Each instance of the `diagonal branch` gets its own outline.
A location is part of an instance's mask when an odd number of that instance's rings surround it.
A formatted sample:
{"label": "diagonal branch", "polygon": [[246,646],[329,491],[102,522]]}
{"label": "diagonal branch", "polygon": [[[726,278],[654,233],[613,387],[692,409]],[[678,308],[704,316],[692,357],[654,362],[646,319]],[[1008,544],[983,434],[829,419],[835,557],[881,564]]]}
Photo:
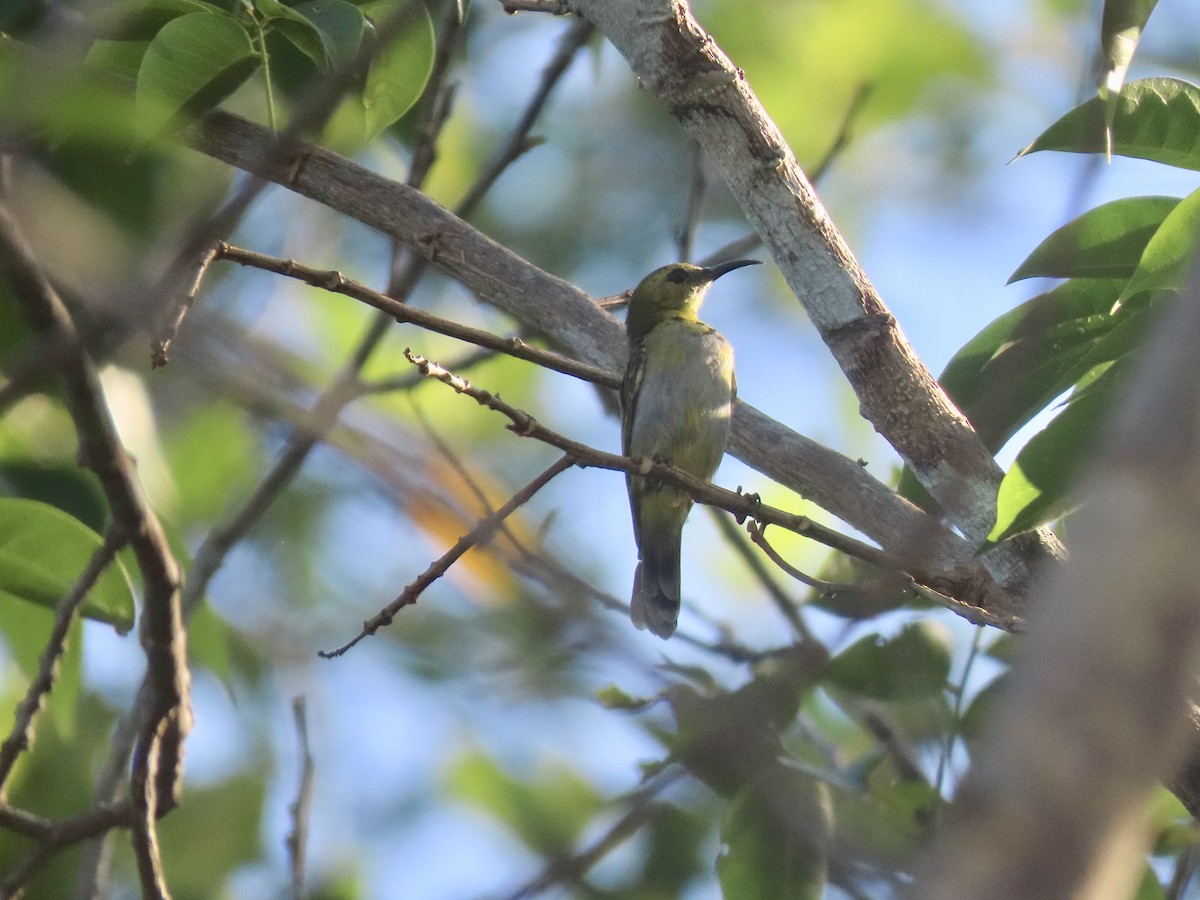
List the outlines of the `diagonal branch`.
{"label": "diagonal branch", "polygon": [[57,605],[50,635],[42,652],[37,674],[30,684],[25,696],[17,706],[14,723],[9,735],[0,746],[0,801],[5,797],[9,777],[20,754],[31,746],[35,716],[41,707],[43,698],[53,687],[59,662],[64,652],[70,627],[76,620],[76,614],[92,588],[126,542],[114,529],[109,529],[102,544],[95,550],[87,565],[70,590]]}
{"label": "diagonal branch", "polygon": [[756,495],[725,490],[666,464],[642,457],[627,457],[605,452],[568,438],[542,425],[530,414],[509,404],[490,392],[474,387],[467,381],[435,363],[406,350],[405,355],[423,373],[474,399],[477,403],[502,414],[510,420],[509,430],[522,437],[529,437],[563,450],[578,466],[601,468],[649,477],[683,488],[698,502],[724,509],[740,520],[749,519],[777,526],[817,541],[833,549],[862,560],[889,572],[904,573],[905,584],[915,581],[933,589],[948,607],[973,622],[989,624],[1009,630],[1020,628],[1021,620],[1015,617],[1001,617],[991,611],[974,607],[960,599],[944,596],[936,586],[942,581],[937,574],[923,572],[918,563],[883,551],[803,517],[763,504]]}
{"label": "diagonal branch", "polygon": [[[261,147],[272,140],[266,130],[236,116],[211,112],[189,138],[195,147],[213,157],[260,174],[405,243],[424,258],[441,267],[480,296],[584,362],[616,370],[624,364],[624,337],[619,323],[582,292],[562,280],[545,273],[459,219],[419,191],[381,177],[329,151],[307,144],[298,145],[297,156],[285,164],[264,163]],[[1000,587],[974,553],[974,547],[864,471],[860,465],[788,429],[740,400],[735,411],[730,453],[767,476],[803,495],[890,550],[921,559],[926,570],[939,570],[946,581],[955,585],[949,593],[1004,618],[1019,610],[1023,598]]]}
{"label": "diagonal branch", "polygon": [[555,477],[573,466],[577,462],[571,454],[567,453],[541,473],[493,513],[483,519],[467,534],[460,538],[452,548],[435,561],[397,597],[376,615],[364,623],[362,629],[355,638],[335,650],[318,652],[322,658],[331,659],[342,655],[362,640],[390,624],[401,608],[416,603],[422,593],[435,581],[447,572],[454,563],[473,547],[486,543],[500,528],[506,518],[528,501]]}
{"label": "diagonal branch", "polygon": [[66,307],[38,265],[18,223],[6,206],[0,204],[0,268],[9,278],[18,307],[38,334],[69,349],[60,365],[68,408],[74,421],[83,463],[96,472],[117,528],[128,537],[142,576],[145,596],[138,634],[148,663],[136,704],[141,724],[133,773],[134,801],[152,836],[154,817],[169,810],[176,803],[181,785],[183,741],[191,725],[186,645],[179,604],[181,574],[159,522],[145,497],[134,463],[121,442],[95,370]]}
{"label": "diagonal branch", "polygon": [[[965,417],[955,407],[916,354],[821,203],[780,132],[757,99],[746,78],[693,17],[686,0],[570,0],[571,10],[594,23],[629,63],[640,84],[656,95],[717,167],[853,387],[863,414],[897,451],[954,522],[977,547],[983,543],[994,524],[996,496],[1003,473]],[[985,563],[1000,583],[1024,595],[1039,564],[1062,557],[1055,537],[1045,530],[1002,545],[984,555]]]}

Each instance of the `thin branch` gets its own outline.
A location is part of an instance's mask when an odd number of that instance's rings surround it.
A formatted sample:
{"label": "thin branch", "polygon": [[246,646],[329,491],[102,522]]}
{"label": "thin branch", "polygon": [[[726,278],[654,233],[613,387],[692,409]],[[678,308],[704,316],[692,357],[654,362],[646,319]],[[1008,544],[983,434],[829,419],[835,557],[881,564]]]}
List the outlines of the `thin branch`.
{"label": "thin branch", "polygon": [[209,267],[216,257],[216,249],[212,246],[206,246],[198,255],[194,274],[186,290],[180,299],[167,325],[152,343],[151,367],[156,368],[164,366],[169,362],[169,351],[185,319],[191,310],[198,296]]}
{"label": "thin branch", "polygon": [[667,807],[654,801],[666,788],[682,778],[682,771],[666,774],[637,792],[626,802],[626,811],[587,848],[569,857],[552,861],[539,876],[514,891],[505,900],[527,900],[557,885],[576,885],[590,869],[611,852],[664,812]]}
{"label": "thin branch", "polygon": [[35,718],[41,706],[43,697],[49,693],[53,687],[59,662],[66,648],[67,637],[79,608],[96,582],[127,541],[118,529],[110,528],[100,546],[96,548],[83,571],[74,584],[57,605],[51,631],[41,654],[38,672],[29,685],[25,696],[17,707],[13,726],[8,736],[0,747],[0,803],[6,797],[9,777],[18,758],[32,743]]}
{"label": "thin branch", "polygon": [[703,150],[693,143],[691,155],[691,176],[688,200],[683,219],[677,235],[677,259],[684,261],[690,260],[695,233],[700,221],[707,185],[704,168]]}
{"label": "thin branch", "polygon": [[818,186],[833,164],[849,144],[853,126],[873,89],[872,84],[864,83],[857,87],[843,115],[833,139],[822,158],[811,167],[807,173],[808,179],[813,186]]}
{"label": "thin branch", "polygon": [[81,460],[97,474],[117,527],[128,536],[143,578],[144,598],[139,635],[148,666],[136,703],[145,715],[139,738],[140,753],[135,755],[134,781],[145,778],[151,768],[161,782],[146,790],[159,799],[154,809],[145,811],[148,818],[166,811],[176,802],[182,778],[182,743],[191,725],[186,647],[179,606],[180,571],[157,518],[145,496],[133,461],[121,442],[94,366],[81,344],[69,312],[39,267],[15,217],[0,203],[0,263],[13,284],[16,302],[36,332],[74,348],[60,367],[68,406],[78,435]]}
{"label": "thin branch", "polygon": [[[542,425],[531,415],[507,403],[494,394],[478,388],[441,366],[406,349],[405,355],[419,370],[509,419],[509,430],[522,437],[529,437],[558,448],[573,457],[579,466],[602,468],[650,477],[685,489],[698,502],[727,510],[741,521],[747,518],[789,530],[891,572],[905,573],[906,584],[921,580],[920,568],[897,557],[821,525],[804,516],[799,516],[762,504],[757,496],[732,492],[695,478],[669,465],[640,457],[626,457],[605,452],[565,437]],[[949,600],[952,609],[972,621],[982,618],[991,624],[1011,631],[1019,626],[1021,621],[1013,617],[1002,617],[952,598],[944,598]]]}
{"label": "thin branch", "polygon": [[168,722],[161,719],[148,742],[143,738],[135,750],[131,791],[134,810],[130,825],[131,841],[144,900],[170,900],[170,893],[165,880],[156,826],[156,818],[160,803],[158,795],[158,767],[162,758],[161,743]]}
{"label": "thin branch", "polygon": [[36,840],[40,845],[6,875],[0,883],[0,898],[18,898],[29,881],[43,865],[64,848],[89,838],[109,833],[115,828],[129,828],[134,807],[127,801],[116,804],[100,804],[74,817],[54,822],[0,803],[0,824]]}
{"label": "thin branch", "polygon": [[552,93],[578,52],[596,32],[592,23],[584,19],[575,19],[564,31],[555,54],[544,70],[538,87],[506,141],[480,175],[456,208],[456,214],[463,218],[468,218],[501,174],[517,159],[537,143],[528,136]]}
{"label": "thin branch", "polygon": [[292,897],[296,900],[302,900],[305,869],[306,847],[311,809],[314,778],[314,763],[309,743],[305,697],[298,696],[293,699],[293,713],[301,764],[300,776],[296,799],[289,807],[293,828],[285,841],[290,861]]}
{"label": "thin branch", "polygon": [[709,507],[712,518],[728,544],[732,547],[767,593],[780,612],[792,627],[796,634],[806,640],[815,639],[804,620],[798,605],[790,596],[774,579],[758,554],[747,544],[744,533],[730,517],[719,513],[715,508]]}
{"label": "thin branch", "polygon": [[359,634],[349,642],[332,651],[320,651],[317,655],[328,660],[342,655],[366,637],[375,634],[380,628],[391,624],[397,612],[404,607],[416,603],[421,594],[471,548],[489,541],[507,517],[530,499],[555,477],[575,465],[576,459],[568,452],[520,490],[493,514],[482,519],[477,525],[403,590],[401,594],[376,615],[365,622]]}
{"label": "thin branch", "polygon": [[409,324],[534,363],[540,366],[610,388],[619,388],[620,376],[609,370],[579,362],[561,354],[531,346],[519,337],[502,337],[489,332],[463,325],[429,313],[369,288],[333,270],[320,270],[289,260],[258,253],[220,241],[217,252],[220,258],[290,277],[328,291],[351,297],[377,309],[399,322]]}
{"label": "thin branch", "polygon": [[755,544],[761,548],[770,560],[791,577],[811,588],[821,595],[832,598],[841,595],[856,595],[873,596],[883,592],[900,591],[909,588],[912,578],[895,573],[888,573],[881,578],[865,584],[853,583],[838,583],[826,581],[812,577],[789,564],[767,540],[765,536],[765,526],[760,527],[755,521],[747,521],[746,530]]}
{"label": "thin branch", "polygon": [[[360,80],[377,54],[423,13],[423,5],[417,0],[410,0],[394,13],[375,25],[373,39],[363,41],[357,53],[318,82],[311,94],[296,110],[286,128],[262,144],[257,150],[260,166],[300,166],[304,164],[299,152],[301,137],[322,127],[336,110],[343,97]],[[135,311],[150,303],[151,298],[174,295],[185,275],[215,242],[228,236],[253,202],[271,181],[257,175],[246,180],[220,208],[191,229],[163,275],[141,299],[131,305]]]}

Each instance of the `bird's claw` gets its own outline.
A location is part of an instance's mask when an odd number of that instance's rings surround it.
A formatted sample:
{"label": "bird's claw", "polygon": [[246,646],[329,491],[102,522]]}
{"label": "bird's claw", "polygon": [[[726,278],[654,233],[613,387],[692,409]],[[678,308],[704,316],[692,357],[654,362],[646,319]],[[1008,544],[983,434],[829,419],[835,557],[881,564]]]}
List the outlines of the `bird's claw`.
{"label": "bird's claw", "polygon": [[760,512],[762,504],[761,496],[756,492],[745,492],[743,488],[739,485],[736,490],[737,495],[746,497],[750,501],[752,508],[752,512],[748,514],[744,513],[735,515],[735,521],[740,525],[744,524],[747,518],[751,518],[761,526]]}

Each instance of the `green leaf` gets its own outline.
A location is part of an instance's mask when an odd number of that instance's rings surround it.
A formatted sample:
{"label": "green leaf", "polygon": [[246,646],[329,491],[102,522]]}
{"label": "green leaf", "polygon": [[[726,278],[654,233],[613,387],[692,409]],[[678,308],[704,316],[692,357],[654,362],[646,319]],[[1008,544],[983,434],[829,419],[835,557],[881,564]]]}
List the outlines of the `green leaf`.
{"label": "green leaf", "polygon": [[1077,363],[1117,324],[1110,311],[1123,285],[1121,281],[1106,279],[1074,279],[1033,298],[996,319],[954,355],[939,380],[959,408],[966,414],[987,445],[993,452],[1075,381]]}
{"label": "green leaf", "polygon": [[832,810],[828,787],[795,769],[777,766],[768,770],[731,799],[723,820],[721,833],[722,851],[717,861],[717,870],[724,900],[820,900],[827,878],[827,856],[832,826]]}
{"label": "green leaf", "polygon": [[1099,95],[1105,105],[1105,120],[1109,148],[1108,157],[1111,158],[1111,128],[1115,115],[1118,97],[1144,27],[1158,0],[1106,0],[1102,17],[1101,36],[1101,50],[1105,63],[1098,75]]}
{"label": "green leaf", "polygon": [[1094,448],[1096,437],[1109,412],[1113,393],[1126,366],[1118,363],[1111,366],[1082,390],[1077,390],[1061,413],[1027,443],[1002,481],[997,500],[997,521],[987,540],[989,544],[997,543],[1061,517],[1073,508],[1070,492],[1078,472]]}
{"label": "green leaf", "polygon": [[1129,279],[1117,302],[1118,306],[1141,292],[1159,290],[1179,290],[1184,286],[1200,240],[1200,188],[1187,196],[1167,215],[1160,226],[1147,243],[1136,270]]}
{"label": "green leaf", "polygon": [[212,108],[239,87],[259,67],[260,61],[244,28],[229,16],[209,13],[195,13],[173,19],[155,36],[147,50],[137,77],[136,104],[142,119],[142,135],[156,137],[187,113],[194,113]]}
{"label": "green leaf", "polygon": [[[32,500],[0,497],[0,601],[21,600],[53,609],[73,585],[102,541],[100,535],[57,508]],[[83,616],[111,624],[121,633],[127,632],[133,625],[134,607],[132,588],[125,568],[116,560],[97,580],[81,610]]]}
{"label": "green leaf", "polygon": [[145,40],[96,40],[85,57],[86,65],[118,77],[135,80],[150,42]]}
{"label": "green leaf", "polygon": [[1051,234],[1026,258],[1009,279],[1009,283],[1032,277],[1129,278],[1137,268],[1146,245],[1167,216],[1180,202],[1177,197],[1145,196],[1116,200],[1090,210]]}
{"label": "green leaf", "polygon": [[107,503],[98,480],[92,472],[67,464],[51,465],[27,458],[0,459],[0,495],[40,501],[60,509],[94,531],[102,530],[107,516]]}
{"label": "green leaf", "polygon": [[950,669],[950,649],[947,635],[941,627],[931,622],[924,621],[907,625],[895,636],[885,639],[873,635],[862,638],[834,657],[824,669],[823,680],[828,685],[881,700],[911,700],[938,694],[945,688]]}
{"label": "green leaf", "polygon": [[[1111,128],[1111,152],[1117,155],[1151,160],[1190,170],[1200,170],[1200,88],[1182,80],[1159,77],[1140,80],[1123,86],[1117,101]],[[1042,150],[1084,153],[1102,153],[1107,152],[1105,102],[1098,97],[1083,103],[1061,118],[1018,154],[1017,158]]]}
{"label": "green leaf", "polygon": [[[330,65],[334,67],[345,64],[354,58],[361,45],[366,25],[364,15],[358,8],[343,0],[313,0],[294,7],[294,11],[302,16],[315,27]],[[282,32],[291,40],[293,35],[285,28]],[[306,49],[297,44],[301,51]]]}
{"label": "green leaf", "polygon": [[384,47],[372,62],[362,97],[364,113],[364,140],[369,143],[410,109],[420,97],[430,76],[436,47],[433,24],[428,12],[421,6],[415,22],[404,29]]}

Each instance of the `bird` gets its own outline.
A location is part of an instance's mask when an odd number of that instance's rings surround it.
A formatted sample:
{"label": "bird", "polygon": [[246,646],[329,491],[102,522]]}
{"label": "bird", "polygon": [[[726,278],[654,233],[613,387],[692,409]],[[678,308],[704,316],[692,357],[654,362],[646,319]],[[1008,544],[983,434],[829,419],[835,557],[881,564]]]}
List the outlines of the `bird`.
{"label": "bird", "polygon": [[[708,267],[681,262],[660,267],[645,277],[633,291],[628,307],[626,325],[629,353],[621,389],[622,454],[667,463],[702,480],[710,480],[720,463],[728,437],[736,391],[732,347],[722,335],[697,317],[711,282],[729,272],[761,261],[739,259]],[[680,608],[682,528],[693,504],[692,497],[681,489],[644,476],[626,474],[638,559],[630,607],[633,625],[666,640],[675,632]]]}

